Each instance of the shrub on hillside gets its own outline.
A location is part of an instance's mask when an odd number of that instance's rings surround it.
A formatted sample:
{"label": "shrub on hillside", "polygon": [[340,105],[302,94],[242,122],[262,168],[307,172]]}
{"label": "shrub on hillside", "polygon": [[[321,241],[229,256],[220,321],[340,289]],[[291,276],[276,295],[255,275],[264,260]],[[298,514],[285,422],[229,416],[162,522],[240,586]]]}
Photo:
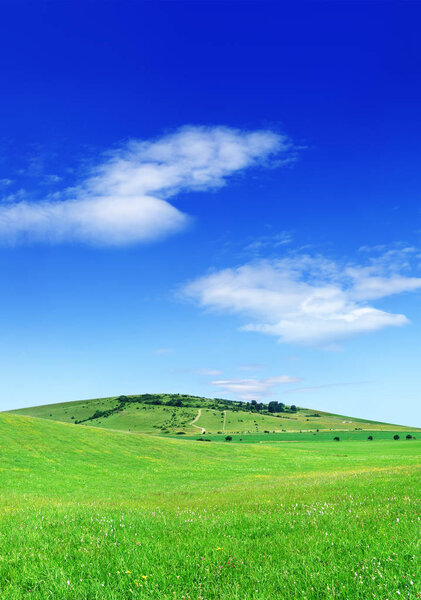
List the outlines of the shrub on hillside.
{"label": "shrub on hillside", "polygon": [[127,396],[123,395],[121,397],[120,395],[117,399],[118,402],[123,403],[129,402],[129,398]]}

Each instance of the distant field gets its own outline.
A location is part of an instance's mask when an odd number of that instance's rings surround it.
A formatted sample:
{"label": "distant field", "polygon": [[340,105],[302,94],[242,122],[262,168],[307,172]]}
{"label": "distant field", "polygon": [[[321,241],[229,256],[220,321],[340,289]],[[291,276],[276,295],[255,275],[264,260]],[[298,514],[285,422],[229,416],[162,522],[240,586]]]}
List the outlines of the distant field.
{"label": "distant field", "polygon": [[[178,439],[193,441],[202,441],[223,442],[227,443],[226,436],[228,435],[232,438],[229,443],[257,443],[280,442],[333,442],[335,437],[339,437],[339,441],[365,441],[369,444],[377,440],[393,440],[394,435],[399,435],[400,441],[413,441],[418,437],[421,439],[421,435],[419,430],[411,430],[409,429],[404,431],[400,430],[386,430],[342,431],[338,430],[334,431],[322,431],[318,433],[308,432],[300,432],[275,433],[235,434],[209,435],[205,434],[185,435]],[[367,440],[370,435],[374,440]],[[412,437],[408,440],[406,438],[408,435]]]}
{"label": "distant field", "polygon": [[225,421],[223,412],[205,409],[196,424],[204,428],[209,435],[217,433],[218,431],[230,433],[257,433],[266,430],[270,432],[292,431],[340,430],[354,430],[360,428],[372,431],[392,430],[406,430],[406,426],[393,426],[389,424],[368,421],[306,409],[300,409],[297,414],[284,414],[272,415],[241,412],[226,411]]}
{"label": "distant field", "polygon": [[[297,412],[291,412],[287,407],[285,412],[272,414],[267,412],[267,407],[261,412],[246,410],[244,405],[226,400],[166,394],[156,395],[131,396],[126,403],[121,403],[116,397],[78,401],[20,409],[10,412],[46,419],[94,427],[139,433],[170,435],[182,432],[188,435],[194,435],[204,428],[208,437],[220,434],[244,435],[266,433],[272,434],[288,432],[347,431],[365,430],[370,431],[408,431],[407,427],[401,425],[382,423],[329,413],[301,407]],[[199,416],[200,408],[200,417],[191,425],[192,420]]]}

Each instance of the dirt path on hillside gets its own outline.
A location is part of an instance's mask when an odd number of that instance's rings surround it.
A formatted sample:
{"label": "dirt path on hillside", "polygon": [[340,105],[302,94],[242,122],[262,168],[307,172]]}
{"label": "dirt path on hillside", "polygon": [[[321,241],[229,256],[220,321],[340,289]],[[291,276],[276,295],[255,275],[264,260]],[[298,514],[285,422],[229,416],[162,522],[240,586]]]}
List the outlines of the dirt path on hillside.
{"label": "dirt path on hillside", "polygon": [[190,425],[201,430],[201,433],[204,434],[206,433],[206,429],[196,425],[195,424],[199,419],[201,416],[201,408],[199,408],[197,416],[190,422]]}

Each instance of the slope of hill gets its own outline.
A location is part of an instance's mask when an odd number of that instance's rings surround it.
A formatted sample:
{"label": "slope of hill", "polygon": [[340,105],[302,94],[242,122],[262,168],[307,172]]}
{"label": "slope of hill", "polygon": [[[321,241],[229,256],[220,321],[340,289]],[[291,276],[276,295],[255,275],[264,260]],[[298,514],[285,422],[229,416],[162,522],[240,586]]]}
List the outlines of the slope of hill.
{"label": "slope of hill", "polygon": [[1,519],[0,554],[1,595],[5,600],[63,598],[99,598],[107,600],[138,598],[171,600],[181,598],[274,600],[297,597],[309,599],[389,598],[398,591],[409,600],[417,598],[418,550],[419,478],[420,440],[381,441],[367,442],[341,442],[340,450],[336,444],[307,443],[246,445],[185,443],[161,436],[135,435],[2,412],[0,416],[0,510]]}
{"label": "slope of hill", "polygon": [[175,394],[145,394],[137,396],[125,396],[86,400],[19,409],[10,412],[81,425],[141,433],[150,433],[167,435],[182,434],[196,436],[205,432],[207,436],[233,434],[274,434],[306,432],[343,431],[410,431],[407,427],[354,418],[310,409],[281,406],[281,412],[269,412],[267,405]]}

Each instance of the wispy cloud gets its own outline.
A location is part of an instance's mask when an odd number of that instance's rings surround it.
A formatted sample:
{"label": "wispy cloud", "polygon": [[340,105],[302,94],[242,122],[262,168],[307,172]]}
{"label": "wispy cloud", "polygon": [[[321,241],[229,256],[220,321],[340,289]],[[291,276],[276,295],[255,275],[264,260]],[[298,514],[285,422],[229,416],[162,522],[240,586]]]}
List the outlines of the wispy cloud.
{"label": "wispy cloud", "polygon": [[167,201],[182,191],[201,191],[224,186],[227,177],[253,165],[261,164],[271,157],[285,157],[285,161],[291,160],[287,153],[291,146],[287,138],[271,131],[245,131],[221,127],[185,127],[172,134],[150,141],[132,140],[100,162],[77,187],[65,189],[39,202],[22,201],[0,206],[0,240],[15,243],[25,241],[43,241],[58,242],[73,241],[103,245],[122,245],[155,240],[183,229],[189,222],[189,217]]}
{"label": "wispy cloud", "polygon": [[293,239],[292,234],[287,231],[282,231],[275,234],[258,236],[255,238],[244,247],[244,250],[256,255],[259,255],[262,250],[266,252],[271,249],[273,250],[278,248],[292,243]]}
{"label": "wispy cloud", "polygon": [[248,401],[255,400],[259,400],[271,395],[275,387],[281,384],[294,383],[300,381],[299,378],[286,375],[262,379],[249,378],[251,379],[231,379],[217,380],[210,382],[224,393],[235,395],[239,399]]}
{"label": "wispy cloud", "polygon": [[[331,261],[321,256],[291,254],[281,259],[251,262],[238,267],[221,270],[202,277],[186,285],[183,290],[185,296],[199,303],[202,307],[240,314],[251,319],[242,329],[277,336],[281,342],[330,347],[348,337],[381,329],[390,326],[402,326],[409,322],[405,315],[387,312],[371,305],[372,301],[396,294],[421,289],[421,278],[409,276],[406,265],[403,266],[398,254],[385,252],[363,264]],[[407,257],[411,252],[403,251]]]}

